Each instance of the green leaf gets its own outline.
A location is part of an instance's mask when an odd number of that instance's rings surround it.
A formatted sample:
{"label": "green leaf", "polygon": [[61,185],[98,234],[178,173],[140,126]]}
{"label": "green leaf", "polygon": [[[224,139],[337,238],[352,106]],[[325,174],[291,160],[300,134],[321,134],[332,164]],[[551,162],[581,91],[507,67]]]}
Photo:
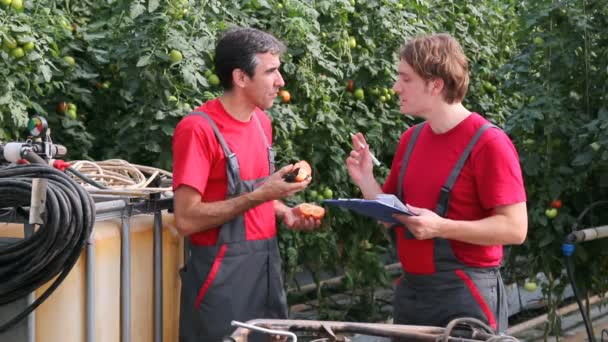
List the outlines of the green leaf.
{"label": "green leaf", "polygon": [[143,67],[148,65],[151,64],[151,55],[147,55],[140,57],[136,64],[136,67]]}
{"label": "green leaf", "polygon": [[140,3],[135,3],[131,5],[130,10],[130,18],[133,19],[137,18],[138,17],[146,11],[146,10],[145,6]]}
{"label": "green leaf", "polygon": [[148,0],[148,12],[152,13],[153,12],[159,7],[159,1],[157,0]]}
{"label": "green leaf", "polygon": [[9,92],[7,92],[1,96],[0,97],[0,105],[8,104],[12,99],[12,94]]}

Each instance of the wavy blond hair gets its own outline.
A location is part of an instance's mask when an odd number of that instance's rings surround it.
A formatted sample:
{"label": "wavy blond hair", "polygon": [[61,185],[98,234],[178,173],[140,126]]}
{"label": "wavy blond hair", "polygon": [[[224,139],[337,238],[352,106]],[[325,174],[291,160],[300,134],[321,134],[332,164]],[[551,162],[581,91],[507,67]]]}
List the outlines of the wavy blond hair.
{"label": "wavy blond hair", "polygon": [[421,36],[415,38],[407,42],[400,50],[400,58],[409,64],[414,70],[419,75],[424,79],[429,80],[436,78],[441,78],[444,82],[444,88],[443,92],[444,98],[448,103],[461,102],[464,98],[467,92],[469,81],[468,66],[468,62],[460,44],[451,35],[444,33]]}

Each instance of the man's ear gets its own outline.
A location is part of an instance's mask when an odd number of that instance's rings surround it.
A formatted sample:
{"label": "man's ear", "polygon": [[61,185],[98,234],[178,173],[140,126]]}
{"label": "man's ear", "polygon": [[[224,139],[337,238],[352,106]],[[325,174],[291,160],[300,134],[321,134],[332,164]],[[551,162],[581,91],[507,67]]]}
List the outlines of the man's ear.
{"label": "man's ear", "polygon": [[237,68],[235,68],[232,72],[232,78],[234,86],[242,88],[246,85],[246,82],[249,78],[247,74],[241,69]]}
{"label": "man's ear", "polygon": [[431,79],[430,84],[431,90],[431,94],[436,95],[442,94],[444,87],[445,84],[443,79],[438,77],[434,77],[436,78]]}

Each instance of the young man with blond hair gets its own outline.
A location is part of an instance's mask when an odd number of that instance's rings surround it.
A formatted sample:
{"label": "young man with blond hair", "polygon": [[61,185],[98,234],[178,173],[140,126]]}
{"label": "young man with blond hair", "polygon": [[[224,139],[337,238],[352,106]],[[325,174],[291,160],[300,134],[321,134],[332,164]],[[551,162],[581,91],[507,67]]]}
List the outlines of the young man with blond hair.
{"label": "young man with blond hair", "polygon": [[517,152],[507,135],[480,115],[465,108],[462,103],[467,91],[469,80],[467,59],[459,43],[448,34],[434,34],[415,38],[406,43],[400,50],[399,75],[392,89],[399,95],[401,112],[421,118],[425,121],[403,132],[396,151],[389,176],[381,187],[374,178],[371,156],[363,135],[359,133],[352,138],[354,148],[346,162],[351,179],[361,190],[365,198],[372,199],[382,193],[396,194],[416,216],[395,216],[400,223],[391,228],[404,275],[397,285],[394,303],[394,323],[401,324],[444,326],[453,319],[467,317],[480,319],[499,332],[506,330],[508,317],[506,295],[499,269],[503,254],[503,245],[523,243],[527,233],[526,196]]}

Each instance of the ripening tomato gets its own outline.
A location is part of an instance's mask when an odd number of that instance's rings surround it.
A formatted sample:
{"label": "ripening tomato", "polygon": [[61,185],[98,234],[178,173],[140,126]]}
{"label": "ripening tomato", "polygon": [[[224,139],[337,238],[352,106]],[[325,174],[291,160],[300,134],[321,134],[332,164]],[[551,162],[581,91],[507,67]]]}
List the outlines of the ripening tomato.
{"label": "ripening tomato", "polygon": [[68,104],[64,101],[57,103],[56,111],[61,114],[64,114],[68,109]]}
{"label": "ripening tomato", "polygon": [[551,202],[551,207],[557,209],[561,209],[563,204],[561,199],[556,199]]}
{"label": "ripening tomato", "polygon": [[350,78],[347,82],[346,89],[347,91],[352,92],[354,89],[354,84],[355,82],[351,79]]}
{"label": "ripening tomato", "polygon": [[291,97],[290,93],[286,90],[281,90],[278,95],[280,96],[283,103],[286,104],[290,102],[291,98]]}

